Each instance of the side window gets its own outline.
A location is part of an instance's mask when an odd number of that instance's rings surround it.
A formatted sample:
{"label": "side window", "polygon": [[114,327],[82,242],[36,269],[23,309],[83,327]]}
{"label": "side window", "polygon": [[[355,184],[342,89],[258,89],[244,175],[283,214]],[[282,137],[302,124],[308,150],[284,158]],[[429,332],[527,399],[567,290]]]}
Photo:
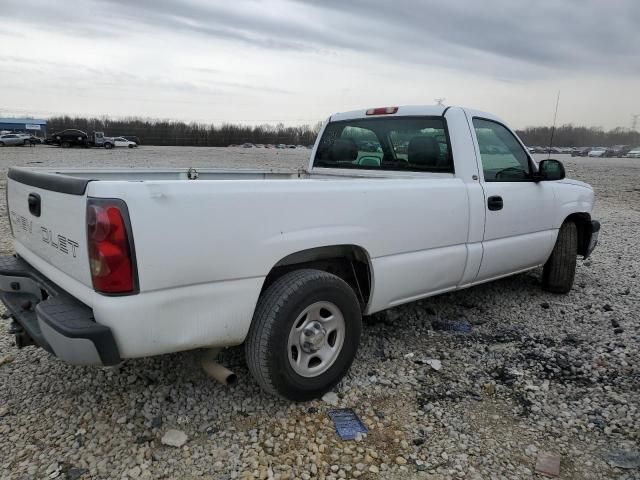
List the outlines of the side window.
{"label": "side window", "polygon": [[479,147],[485,181],[527,181],[530,177],[530,170],[529,157],[521,145],[510,131],[499,123],[474,117],[473,123]]}

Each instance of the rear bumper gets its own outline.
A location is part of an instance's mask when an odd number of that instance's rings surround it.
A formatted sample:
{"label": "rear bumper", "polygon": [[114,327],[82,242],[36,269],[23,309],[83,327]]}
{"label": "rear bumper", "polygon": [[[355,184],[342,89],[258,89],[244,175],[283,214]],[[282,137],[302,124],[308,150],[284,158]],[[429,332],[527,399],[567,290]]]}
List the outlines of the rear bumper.
{"label": "rear bumper", "polygon": [[96,322],[91,309],[57,286],[20,258],[15,256],[0,256],[0,298],[17,324],[13,329],[16,334],[18,346],[34,343],[67,362],[72,364],[87,365],[114,365],[121,361],[116,343],[110,328]]}

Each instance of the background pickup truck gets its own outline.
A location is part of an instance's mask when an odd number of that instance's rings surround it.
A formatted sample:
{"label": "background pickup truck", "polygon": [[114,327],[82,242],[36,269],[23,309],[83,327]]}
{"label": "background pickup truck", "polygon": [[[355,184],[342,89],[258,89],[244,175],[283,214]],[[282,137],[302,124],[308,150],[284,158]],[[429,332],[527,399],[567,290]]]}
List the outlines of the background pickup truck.
{"label": "background pickup truck", "polygon": [[409,106],[354,111],[331,116],[325,123],[312,151],[308,172],[194,170],[53,170],[13,168],[8,173],[8,207],[16,254],[0,260],[0,296],[13,317],[18,346],[36,344],[70,363],[112,365],[125,359],[205,347],[220,347],[244,344],[248,367],[263,389],[296,401],[320,396],[339,381],[357,354],[362,316],[443,292],[461,289],[544,265],[542,287],[559,294],[571,290],[577,255],[588,256],[596,245],[599,223],[590,219],[595,197],[590,185],[565,178],[562,163],[548,159],[536,165],[517,136],[494,115],[457,107]]}

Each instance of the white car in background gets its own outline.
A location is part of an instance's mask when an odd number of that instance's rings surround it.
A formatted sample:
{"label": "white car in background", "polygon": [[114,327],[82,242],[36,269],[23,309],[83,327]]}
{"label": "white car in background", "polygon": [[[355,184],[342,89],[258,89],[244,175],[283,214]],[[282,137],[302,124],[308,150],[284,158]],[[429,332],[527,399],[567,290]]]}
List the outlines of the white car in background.
{"label": "white car in background", "polygon": [[587,156],[590,157],[604,157],[606,152],[606,148],[602,147],[595,147],[589,151]]}
{"label": "white car in background", "polygon": [[639,146],[632,149],[624,155],[625,157],[630,158],[640,158],[640,146]]}
{"label": "white car in background", "polygon": [[129,140],[123,137],[117,137],[109,138],[105,137],[103,145],[105,149],[109,149],[117,147],[137,148],[137,143]]}
{"label": "white car in background", "polygon": [[30,141],[28,136],[24,137],[22,134],[10,133],[8,134],[0,135],[0,147],[9,146],[15,146],[20,145],[20,146],[24,145]]}
{"label": "white car in background", "polygon": [[123,137],[117,137],[113,138],[113,146],[116,147],[122,147],[135,148],[138,146],[136,142],[130,141]]}

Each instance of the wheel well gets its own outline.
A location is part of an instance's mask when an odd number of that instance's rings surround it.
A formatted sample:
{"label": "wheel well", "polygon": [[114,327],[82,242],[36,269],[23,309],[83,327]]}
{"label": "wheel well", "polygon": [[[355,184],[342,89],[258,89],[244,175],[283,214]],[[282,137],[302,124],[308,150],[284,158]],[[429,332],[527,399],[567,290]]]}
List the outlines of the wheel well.
{"label": "wheel well", "polygon": [[335,245],[308,249],[294,253],[283,258],[271,269],[264,282],[261,293],[267,289],[273,282],[286,273],[305,268],[310,268],[325,271],[339,277],[350,285],[360,300],[362,310],[369,302],[372,281],[371,274],[372,270],[369,256],[363,248],[355,245]]}
{"label": "wheel well", "polygon": [[579,212],[569,215],[565,220],[565,222],[572,222],[576,224],[578,236],[578,244],[577,253],[584,256],[586,254],[591,237],[591,217],[589,213],[583,212]]}

